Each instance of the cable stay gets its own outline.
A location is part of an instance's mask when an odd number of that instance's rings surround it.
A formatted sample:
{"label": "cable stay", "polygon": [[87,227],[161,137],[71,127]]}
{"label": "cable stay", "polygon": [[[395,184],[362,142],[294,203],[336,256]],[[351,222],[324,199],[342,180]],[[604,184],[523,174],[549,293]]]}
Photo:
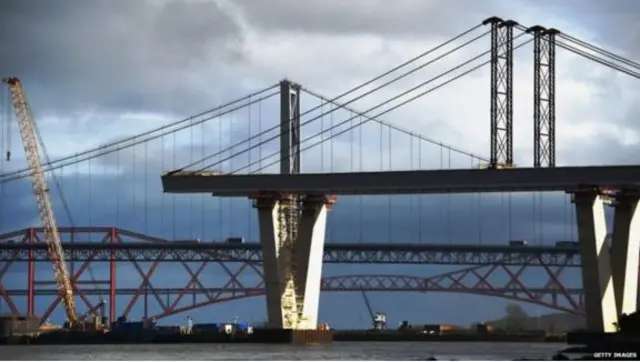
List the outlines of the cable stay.
{"label": "cable stay", "polygon": [[[410,98],[392,107],[374,115],[372,118],[378,118],[415,100],[431,93],[475,71],[490,63],[490,59],[448,80]],[[335,133],[330,137],[300,149],[301,152],[314,148],[330,139],[335,138],[368,122],[369,120],[365,119],[339,132]],[[280,160],[275,160],[275,161],[267,164],[256,170],[252,171],[253,174],[261,171],[280,162]],[[533,40],[528,40],[512,48],[514,51],[531,42]],[[320,134],[316,134],[307,138],[300,143],[302,143],[314,137],[316,137]],[[275,153],[263,158],[263,161],[278,154],[279,153]],[[345,124],[352,119],[348,119],[335,126],[336,128],[340,125]],[[247,165],[231,173],[238,172],[252,165]],[[444,73],[448,73],[463,66],[461,65]],[[468,63],[477,59],[473,59],[464,63]],[[442,74],[436,78],[440,77],[445,74]],[[370,111],[368,109],[365,113]]]}
{"label": "cable stay", "polygon": [[[325,142],[349,131],[366,123],[371,119],[375,119],[401,107],[438,89],[470,73],[479,69],[490,62],[490,59],[455,77],[436,86],[420,93],[375,115],[368,119],[360,120],[359,122],[312,145],[301,149],[301,152]],[[417,90],[480,59],[490,53],[490,50],[482,53],[432,78],[413,87],[362,112],[359,114],[367,114]],[[254,148],[276,139],[282,135],[278,134],[260,142],[247,150],[239,151],[223,159],[204,167],[197,171],[201,171],[215,167],[222,163],[249,151]],[[360,116],[351,117],[312,135],[301,141],[301,144],[326,133],[343,125]],[[235,170],[230,173],[235,173],[265,161],[277,155],[279,151],[266,156],[261,159],[250,163],[239,169]],[[254,173],[259,172],[279,162],[279,159],[251,172]],[[448,56],[458,48],[442,55],[430,62],[434,62]],[[532,41],[528,40],[514,48],[514,50]],[[305,122],[301,123],[301,127],[310,122],[316,119],[312,119]],[[525,33],[521,33],[513,39],[516,39]]]}
{"label": "cable stay", "polygon": [[[379,103],[356,116],[351,117],[344,121],[326,129],[307,138],[306,140],[322,135],[362,115],[370,112],[386,105],[436,80],[489,53],[487,51],[455,68],[439,75],[391,98]],[[197,171],[203,171],[217,166],[222,163],[240,155],[248,152],[280,137],[284,134],[281,132],[277,134],[261,141],[241,151],[239,151],[221,160],[203,167]],[[427,66],[445,58],[448,56],[489,34],[485,33],[483,35],[456,47],[421,65],[420,68]],[[190,163],[186,168],[194,166],[210,158],[215,157],[232,150],[233,146],[226,150],[220,151],[206,157],[195,162]],[[334,108],[308,120],[300,123],[300,128],[327,115],[338,109]],[[387,86],[403,78],[412,72],[412,70],[385,83],[383,86]],[[258,161],[264,161],[275,154],[263,158]],[[325,142],[335,137],[327,138],[322,142]],[[385,114],[397,108],[396,107],[385,112]],[[350,101],[343,104],[348,105],[353,101]],[[258,163],[253,161],[252,165]]]}
{"label": "cable stay", "polygon": [[624,63],[628,66],[638,69],[640,69],[640,63],[631,60],[606,50],[602,48],[577,38],[565,33],[559,33],[558,36],[568,41],[584,47],[602,55],[613,59],[620,62]]}
{"label": "cable stay", "polygon": [[[483,26],[477,25],[438,45],[399,65],[331,99],[331,101],[336,101],[369,85],[397,71],[456,41]],[[237,147],[266,135],[270,132],[279,129],[280,125],[276,125],[272,127],[246,139],[230,146],[225,149],[209,155],[194,162],[192,162],[177,170],[179,172],[195,166],[219,155],[230,152]],[[376,87],[345,103],[347,105],[374,93],[379,90],[392,84],[445,57],[447,55],[441,55],[435,60],[429,61],[415,68]],[[323,105],[319,105],[299,114],[300,119],[310,113],[320,109],[321,114],[301,124],[301,127],[306,124],[326,116],[336,111],[335,109],[322,112]],[[490,32],[486,32],[444,54],[449,54],[488,35]],[[245,149],[246,153],[255,147]],[[210,168],[204,167],[200,171]]]}
{"label": "cable stay", "polygon": [[[64,167],[125,149],[133,147],[139,144],[159,138],[199,124],[269,98],[277,94],[277,92],[255,100],[255,98],[279,86],[276,84],[268,87],[209,110],[174,123],[168,124],[130,137],[54,160],[50,163],[43,165],[47,171]],[[374,78],[369,81],[338,96],[334,100],[341,98],[370,84],[428,55],[452,42],[465,36],[478,29],[482,25],[477,25],[459,34],[455,37],[444,43],[423,53],[404,63]],[[27,177],[28,169],[23,169],[4,174],[0,174],[0,183],[8,182]],[[193,119],[215,112],[244,101],[251,101],[235,108],[193,123]],[[161,131],[165,131],[158,135],[142,139],[141,138],[148,136]],[[173,127],[185,124],[187,125],[171,130],[167,130]],[[312,112],[319,107],[304,112],[307,113]],[[241,144],[251,141],[245,140]],[[262,133],[270,132],[268,129]],[[59,164],[66,161],[70,161],[63,164]]]}
{"label": "cable stay", "polygon": [[609,67],[609,68],[626,74],[635,78],[640,79],[640,72],[630,70],[603,58],[602,56],[599,57],[595,55],[586,52],[573,46],[564,43],[560,41],[556,41],[556,45],[575,54],[600,64]]}
{"label": "cable stay", "polygon": [[[200,117],[223,109],[230,106],[253,98],[274,89],[278,85],[273,85],[244,97],[239,98],[217,107],[174,123],[168,124],[134,136],[54,160],[48,160],[43,166],[45,172],[53,169],[57,169],[132,147],[167,135],[226,114],[217,114],[209,118],[191,124],[194,118]],[[558,37],[576,45],[586,48],[601,55],[601,57],[591,54],[572,45],[563,43],[556,40],[556,44],[563,48],[586,58],[627,74],[639,79],[640,73],[632,71],[603,58],[607,57],[625,64],[630,67],[640,69],[640,64],[621,56],[567,34],[559,33]],[[332,103],[385,77],[421,59],[439,49],[477,30],[481,25],[477,25],[459,34],[455,37],[367,81],[327,101]],[[25,168],[16,171],[0,174],[0,184],[24,178],[29,176],[29,170]],[[275,127],[236,144],[227,149],[209,156],[197,162],[197,164],[223,153],[259,137],[276,128]],[[229,112],[245,107],[256,102],[252,102],[243,104]],[[322,106],[317,106],[303,113],[303,115],[309,113]],[[171,130],[168,129],[187,123],[186,126]],[[10,151],[6,151],[6,160],[11,158]],[[322,112],[322,117],[334,111]],[[519,29],[526,31],[526,27],[519,25]],[[11,144],[8,133],[6,143]],[[155,136],[150,136],[158,132],[163,132]],[[424,139],[427,143],[434,140]],[[193,163],[184,168],[193,167]],[[345,107],[350,103],[346,103],[342,105]],[[415,71],[405,73],[407,75]],[[151,137],[141,139],[147,136]]]}
{"label": "cable stay", "polygon": [[[278,86],[274,85],[199,114],[180,121],[159,127],[143,133],[120,140],[48,162],[43,165],[45,171],[62,168],[132,147],[179,131],[224,115],[274,96],[277,92],[238,106],[231,109],[193,123],[194,118],[200,117],[216,111],[220,111],[227,107],[256,97]],[[365,87],[408,65],[413,63],[457,40],[468,35],[483,25],[476,25],[445,42],[429,50],[422,53],[408,61],[334,98],[336,100]],[[5,183],[28,177],[28,168],[0,174],[0,183]],[[266,130],[259,134],[230,147],[229,149],[239,146],[265,134],[271,130]],[[402,78],[424,67],[424,65],[405,74]],[[309,113],[319,108],[319,106],[304,112]],[[158,132],[163,132],[157,135],[152,135]],[[183,125],[175,129],[170,128]],[[486,35],[485,33],[476,39]]]}
{"label": "cable stay", "polygon": [[[57,159],[43,165],[45,171],[69,166],[92,159],[109,154],[133,147],[137,145],[163,137],[225,115],[272,97],[278,94],[277,91],[261,97],[254,98],[273,89],[278,85],[275,85],[227,103],[223,105],[180,121],[156,128],[149,131],[104,145]],[[29,176],[29,168],[19,170],[6,173],[0,175],[0,183],[4,183],[24,178]],[[198,121],[192,121],[196,118],[204,116],[215,112],[219,112]],[[250,100],[238,106],[235,104],[248,100]],[[233,105],[237,106],[230,109],[224,109]],[[162,133],[154,135],[157,131]],[[170,128],[180,126],[174,129]]]}
{"label": "cable stay", "polygon": [[[616,54],[567,34],[565,34],[555,29],[549,29],[546,31],[555,31],[557,35],[555,41],[555,45],[570,52],[615,70],[626,74],[635,78],[640,78],[640,63],[631,60]],[[537,27],[526,27],[518,24],[517,28],[528,32]],[[637,71],[625,67],[627,67],[635,68]],[[623,63],[624,65],[618,64],[615,62]],[[565,42],[561,41],[560,39],[567,41]],[[543,27],[538,27],[543,29]]]}
{"label": "cable stay", "polygon": [[358,116],[368,118],[369,121],[373,121],[384,126],[421,140],[460,154],[468,156],[481,161],[489,162],[487,157],[480,156],[445,143],[429,138],[414,132],[389,123],[389,122],[374,118],[362,112],[338,102],[330,100],[330,99],[303,87],[301,90],[308,94],[317,98],[326,103],[330,103],[340,108],[342,108],[356,114]]}

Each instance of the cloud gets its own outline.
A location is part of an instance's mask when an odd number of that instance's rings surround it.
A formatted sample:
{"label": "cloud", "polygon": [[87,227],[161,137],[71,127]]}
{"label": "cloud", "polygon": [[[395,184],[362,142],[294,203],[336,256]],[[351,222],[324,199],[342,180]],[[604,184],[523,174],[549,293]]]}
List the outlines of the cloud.
{"label": "cloud", "polygon": [[[400,1],[392,10],[371,1],[364,7],[349,3],[310,2],[313,12],[301,15],[297,2],[279,2],[264,9],[264,4],[254,2],[218,3],[211,1],[113,2],[75,3],[69,0],[53,8],[26,4],[5,5],[3,25],[8,28],[2,41],[29,45],[5,49],[3,69],[24,79],[28,95],[47,140],[64,139],[54,153],[86,148],[100,143],[96,138],[108,139],[132,133],[195,113],[287,76],[330,97],[401,62],[493,14],[514,18],[525,24],[540,23],[541,15],[553,9],[557,15],[567,13],[566,8],[546,2],[535,5],[529,2],[493,2],[489,9],[469,8],[468,4]],[[598,150],[605,146],[592,135],[610,135],[617,140],[637,134],[627,112],[633,96],[621,79],[612,79],[612,72],[595,72],[602,67],[559,53],[558,66],[558,161],[563,164],[588,162],[611,163],[616,161]],[[393,123],[452,144],[463,137],[466,148],[480,154],[488,154],[488,69],[479,72],[383,117]],[[516,156],[520,164],[529,164],[531,157],[531,48],[519,51],[516,64]],[[365,109],[488,47],[487,41],[405,81],[354,104],[358,109]],[[615,26],[599,26],[587,31],[588,17],[583,23],[567,15],[566,19],[556,17],[544,22],[589,40],[601,34],[614,33]],[[617,154],[632,155],[637,142],[633,137]],[[446,20],[463,5],[466,11],[454,22]],[[596,149],[588,158],[573,154],[576,148],[586,151]],[[627,97],[619,97],[620,89],[627,89]],[[620,109],[617,115],[600,109]],[[584,6],[581,11],[587,13],[594,7]],[[16,33],[25,38],[16,42]],[[462,99],[466,107],[458,106]]]}
{"label": "cloud", "polygon": [[[36,1],[32,3],[3,3],[2,8],[2,44],[14,44],[3,49],[0,66],[6,73],[20,76],[28,86],[30,97],[37,100],[38,115],[54,112],[59,114],[113,111],[191,111],[204,99],[218,96],[211,88],[206,93],[206,83],[230,82],[225,76],[225,64],[242,61],[240,28],[213,2],[200,2],[194,3],[170,2],[160,5],[150,2],[105,1],[87,2],[71,0],[54,5],[46,1]],[[196,89],[184,83],[201,84]]]}
{"label": "cloud", "polygon": [[[434,1],[402,0],[395,2],[393,7],[381,6],[381,2],[359,0],[347,2],[329,1],[312,1],[304,4],[294,1],[280,0],[270,3],[256,3],[244,0],[236,2],[237,6],[246,17],[246,21],[259,29],[280,32],[334,34],[338,35],[351,34],[383,34],[387,36],[418,37],[426,35],[447,37],[459,30],[456,23],[468,24],[476,24],[484,20],[483,13],[489,14],[504,8],[502,3],[495,2],[487,7],[476,4],[464,4],[460,2],[446,3]],[[444,19],[457,18],[455,23]]]}

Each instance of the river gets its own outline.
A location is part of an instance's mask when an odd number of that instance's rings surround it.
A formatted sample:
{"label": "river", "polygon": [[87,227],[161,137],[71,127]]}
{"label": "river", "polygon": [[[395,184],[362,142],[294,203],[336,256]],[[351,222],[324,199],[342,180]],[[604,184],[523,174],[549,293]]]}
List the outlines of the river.
{"label": "river", "polygon": [[251,344],[174,344],[122,345],[6,346],[0,347],[0,359],[25,360],[424,360],[431,357],[441,360],[510,360],[522,358],[544,360],[567,347],[563,344],[539,343],[499,343],[477,342],[469,343],[447,342],[336,342],[329,345],[306,346]]}

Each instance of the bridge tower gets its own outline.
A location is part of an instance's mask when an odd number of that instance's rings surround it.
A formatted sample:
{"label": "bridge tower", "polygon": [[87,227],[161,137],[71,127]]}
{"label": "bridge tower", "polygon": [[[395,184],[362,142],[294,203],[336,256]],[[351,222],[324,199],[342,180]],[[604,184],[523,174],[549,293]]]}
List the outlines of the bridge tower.
{"label": "bridge tower", "polygon": [[616,192],[610,204],[614,209],[614,219],[611,245],[607,245],[607,229],[604,212],[604,200],[600,191],[592,189],[574,192],[573,199],[576,209],[582,266],[582,276],[588,329],[595,331],[615,332],[618,316],[623,313],[628,314],[637,310],[638,275],[640,248],[640,214],[637,207],[640,197],[637,193],[623,190]]}
{"label": "bridge tower", "polygon": [[[325,238],[328,198],[324,195],[268,194],[263,194],[253,196],[253,205],[258,211],[258,219],[263,255],[263,266],[267,305],[268,323],[270,328],[296,329],[317,329],[323,251]],[[300,86],[284,79],[280,84],[280,173],[285,174],[300,173]]]}
{"label": "bridge tower", "polygon": [[491,71],[490,75],[491,83],[490,114],[490,147],[491,151],[489,168],[510,168],[514,166],[513,153],[513,28],[519,24],[512,20],[504,21],[497,17],[492,17],[483,21],[483,25],[491,25],[491,56],[490,61]]}
{"label": "bridge tower", "polygon": [[534,125],[534,167],[555,167],[556,155],[555,136],[556,132],[555,87],[556,81],[555,68],[555,47],[556,49],[555,36],[560,32],[555,29],[547,29],[541,26],[534,26],[526,30],[528,33],[532,33],[534,37],[534,111],[533,115]]}

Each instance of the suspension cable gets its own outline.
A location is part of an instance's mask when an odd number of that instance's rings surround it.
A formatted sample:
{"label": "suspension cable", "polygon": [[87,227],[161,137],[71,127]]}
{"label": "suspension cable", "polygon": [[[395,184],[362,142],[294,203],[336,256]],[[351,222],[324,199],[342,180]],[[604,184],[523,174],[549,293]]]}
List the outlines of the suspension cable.
{"label": "suspension cable", "polygon": [[635,68],[640,69],[640,63],[631,60],[597,46],[581,40],[565,33],[559,33],[558,36],[566,40],[577,44],[589,49],[593,51],[609,57]]}
{"label": "suspension cable", "polygon": [[476,155],[472,153],[434,139],[429,138],[404,128],[402,128],[386,121],[371,117],[359,111],[335,101],[330,100],[326,97],[305,88],[301,89],[308,94],[328,103],[331,103],[339,107],[354,113],[359,116],[367,118],[370,121],[374,121],[392,129],[400,132],[446,149],[449,149],[455,152],[472,157],[481,161],[489,162],[487,158]]}
{"label": "suspension cable", "polygon": [[[97,149],[103,149],[101,152],[78,159],[72,159],[76,156],[67,157],[68,162],[49,166],[45,168],[45,171],[49,171],[76,164],[105,155],[127,149],[137,145],[157,139],[170,134],[174,134],[179,131],[186,129],[194,125],[201,124],[215,118],[221,117],[250,105],[257,103],[270,98],[280,93],[277,91],[261,97],[253,99],[249,102],[215,114],[215,115],[201,119],[190,124],[183,125],[175,129],[154,135],[137,141],[133,143],[117,147],[113,149],[109,149],[105,150],[100,147]],[[22,170],[16,171],[0,176],[0,183],[6,183],[28,177],[29,170],[24,169]]]}
{"label": "suspension cable", "polygon": [[[279,93],[277,92],[253,100],[251,99],[276,88],[277,84],[271,86],[213,108],[209,110],[173,123],[161,126],[145,132],[120,140],[67,156],[54,160],[43,165],[45,172],[88,160],[94,158],[129,148],[161,137],[191,127],[191,122],[195,119],[212,113],[217,112],[236,104],[248,100],[249,102],[206,118],[193,122],[194,126],[242,108],[246,106],[272,97]],[[23,169],[0,175],[0,182],[7,182],[22,178],[28,177],[29,169],[25,168]],[[141,139],[142,138],[161,131],[166,131],[157,135]],[[111,149],[111,148],[128,142],[133,142],[130,144]],[[167,131],[166,130],[179,125],[183,126]],[[58,165],[60,162],[72,160],[62,165]],[[78,160],[76,159],[82,156],[88,156]],[[5,177],[10,179],[5,181]]]}
{"label": "suspension cable", "polygon": [[640,79],[640,72],[636,72],[622,67],[621,66],[610,61],[597,56],[586,52],[573,46],[566,44],[560,41],[556,41],[556,45],[569,51],[573,53],[595,62],[606,66],[610,68],[621,72],[631,76],[635,78]]}
{"label": "suspension cable", "polygon": [[[489,53],[491,51],[486,51],[456,68],[452,69],[414,87],[380,103],[364,112],[360,113],[362,114],[370,112],[387,104],[430,83],[451,72]],[[443,59],[462,48],[467,46],[472,43],[487,35],[489,33],[486,33],[481,36],[476,38],[448,51],[429,61],[421,65],[420,67],[424,67]],[[202,171],[218,165],[223,162],[250,151],[252,149],[244,149],[214,163],[208,165],[204,168],[197,171]],[[259,147],[284,135],[285,133],[281,132],[257,144],[253,145],[253,148]],[[331,113],[338,109],[338,107],[336,107],[331,110],[305,121],[300,124],[301,127],[312,122],[329,113]],[[319,134],[323,134],[336,128],[344,123],[339,123],[328,128],[308,138],[312,138],[318,136]],[[382,85],[382,87],[386,86],[402,78],[405,75],[401,75]],[[325,139],[325,141],[332,139],[336,136],[334,134],[330,137]],[[218,152],[214,154],[210,157],[215,157],[223,152]],[[354,101],[354,100],[346,102],[345,105]],[[271,129],[277,128],[277,126]],[[273,157],[271,155],[267,157]]]}
{"label": "suspension cable", "polygon": [[[378,91],[383,88],[404,78],[462,48],[488,35],[490,30],[441,55],[432,61],[426,62],[421,65],[394,78],[344,103],[346,105],[350,104]],[[478,25],[437,46],[390,70],[356,87],[333,98],[333,102],[384,77],[395,71],[400,69],[447,45],[468,34],[482,25]],[[174,171],[181,171],[193,167],[202,162],[210,159],[227,152],[231,152],[233,148],[241,145],[279,128],[278,124],[266,130],[261,135],[255,135],[246,140],[237,143],[225,149],[188,164],[181,168]],[[336,111],[339,107],[334,107],[307,121],[301,124],[301,127],[309,123]],[[320,104],[300,114],[300,118],[312,112],[321,108]],[[252,148],[255,148],[265,143],[259,143]],[[252,147],[244,151],[246,152],[251,151]]]}
{"label": "suspension cable", "polygon": [[[625,68],[620,65],[615,63],[610,60],[604,58],[608,57],[632,67],[640,70],[640,64],[631,60],[579,39],[561,32],[558,33],[558,37],[563,39],[578,46],[586,48],[598,54],[592,54],[576,47],[565,43],[556,39],[555,44],[564,49],[610,68],[624,73],[636,78],[640,78],[640,73]],[[526,32],[529,28],[522,25],[516,25],[517,29]]]}
{"label": "suspension cable", "polygon": [[[366,110],[361,114],[366,114],[402,97],[455,71],[466,66],[488,54],[490,49],[436,76],[409,89]],[[476,70],[490,62],[490,60],[484,62],[468,71],[462,73],[447,81],[427,90],[379,113],[371,117],[371,119],[377,118],[407,104],[440,88]],[[352,119],[347,119],[307,138],[300,143],[303,143],[322,134],[323,132],[327,132],[339,127]],[[337,133],[333,133],[331,137],[320,141],[320,143],[336,137],[352,129],[368,122],[370,119],[366,119]],[[527,43],[533,41],[531,39],[517,46],[514,50],[522,46]],[[274,156],[280,151],[268,155],[265,160]],[[235,173],[246,168],[246,166],[245,166],[231,173]],[[513,38],[516,39],[524,34],[524,32]],[[273,165],[275,163],[269,163],[266,167]],[[315,143],[310,147],[314,147],[319,143]],[[277,159],[276,163],[280,161]]]}
{"label": "suspension cable", "polygon": [[[490,62],[490,59],[444,82],[425,91],[402,102],[373,116],[372,118],[377,118],[405,105],[434,91],[443,87],[458,79],[463,77],[479,69]],[[466,65],[471,62],[476,60],[480,57],[478,56],[449,70],[430,80],[427,83],[439,78]],[[332,135],[332,137],[336,137],[364,124],[369,121],[366,119],[341,131]],[[310,149],[325,141],[322,140],[309,146],[302,148],[300,152]],[[261,169],[255,170],[254,173],[271,166],[281,161],[282,160],[277,160],[266,165]],[[531,42],[532,38],[526,41],[513,48],[514,51],[519,48]],[[350,120],[344,120],[333,127],[338,127]],[[279,153],[279,151],[266,157],[265,158],[273,157]],[[319,135],[317,134],[302,141],[304,142]],[[231,173],[237,172],[247,167],[246,166]],[[368,113],[371,109],[364,112]]]}

